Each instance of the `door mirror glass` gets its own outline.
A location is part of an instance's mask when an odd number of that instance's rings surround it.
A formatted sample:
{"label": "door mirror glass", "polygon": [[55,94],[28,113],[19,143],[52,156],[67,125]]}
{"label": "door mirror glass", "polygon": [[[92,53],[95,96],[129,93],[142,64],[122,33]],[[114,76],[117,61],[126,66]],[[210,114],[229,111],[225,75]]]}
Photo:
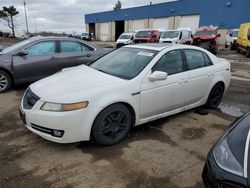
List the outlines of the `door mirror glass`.
{"label": "door mirror glass", "polygon": [[231,32],[229,35],[231,38],[233,36]]}
{"label": "door mirror glass", "polygon": [[151,37],[156,38],[157,36],[155,34]]}
{"label": "door mirror glass", "polygon": [[28,52],[24,50],[21,51],[16,54],[21,57],[28,55]]}
{"label": "door mirror glass", "polygon": [[159,71],[155,71],[149,76],[149,80],[152,81],[157,81],[166,80],[168,76],[169,75],[165,72]]}
{"label": "door mirror glass", "polygon": [[220,37],[221,35],[222,34],[217,34],[217,37]]}

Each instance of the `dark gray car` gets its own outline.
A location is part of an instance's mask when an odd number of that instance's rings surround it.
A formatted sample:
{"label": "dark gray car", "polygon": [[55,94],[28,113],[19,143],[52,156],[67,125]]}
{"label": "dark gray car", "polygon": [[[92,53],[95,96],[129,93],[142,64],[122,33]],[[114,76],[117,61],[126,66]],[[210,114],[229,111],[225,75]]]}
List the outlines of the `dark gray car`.
{"label": "dark gray car", "polygon": [[5,49],[0,52],[0,94],[10,89],[12,85],[28,82],[32,82],[48,76],[53,74],[59,71],[64,68],[69,67],[75,66],[83,64],[88,64],[92,62],[102,56],[106,54],[110,51],[92,44],[85,41],[64,37],[66,38],[58,37],[34,37],[21,42],[9,47]]}

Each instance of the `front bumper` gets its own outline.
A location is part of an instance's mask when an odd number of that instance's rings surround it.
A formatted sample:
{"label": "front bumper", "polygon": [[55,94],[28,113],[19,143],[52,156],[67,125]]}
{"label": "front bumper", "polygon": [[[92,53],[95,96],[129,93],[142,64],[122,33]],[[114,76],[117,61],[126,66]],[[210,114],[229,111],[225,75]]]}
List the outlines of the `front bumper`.
{"label": "front bumper", "polygon": [[226,171],[222,169],[217,165],[215,161],[211,150],[209,154],[208,155],[207,161],[204,167],[202,174],[202,178],[206,188],[246,188],[248,187],[247,182],[248,184],[247,179],[244,178],[233,174]]}
{"label": "front bumper", "polygon": [[[55,142],[60,143],[71,143],[90,140],[91,129],[95,116],[96,118],[97,113],[101,111],[101,107],[89,107],[85,109],[78,110],[65,112],[56,112],[46,111],[40,110],[41,105],[42,107],[43,102],[39,100],[31,109],[24,109],[22,104],[20,108],[20,114],[23,121],[26,127],[32,132],[40,136],[45,139]],[[57,130],[63,132],[63,137],[58,137],[54,136],[50,131]]]}

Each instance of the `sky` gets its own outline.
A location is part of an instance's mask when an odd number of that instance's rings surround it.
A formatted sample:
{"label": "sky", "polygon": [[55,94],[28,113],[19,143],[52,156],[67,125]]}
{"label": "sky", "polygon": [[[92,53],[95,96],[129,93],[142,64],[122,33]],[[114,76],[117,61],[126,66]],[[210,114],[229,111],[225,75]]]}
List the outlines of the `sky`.
{"label": "sky", "polygon": [[[37,31],[45,31],[73,33],[72,32],[80,33],[85,30],[85,25],[84,16],[85,14],[112,10],[117,0],[26,0],[28,20],[28,24],[30,32],[35,32],[37,27]],[[20,13],[16,17],[17,28],[16,29],[18,35],[22,35],[26,29],[24,11],[23,0],[0,0],[0,10],[4,6],[9,6],[14,5]],[[138,6],[147,5],[150,3],[150,0],[120,0],[122,3],[122,8],[126,8]],[[151,0],[153,4],[171,1],[172,0]],[[8,31],[8,27],[4,26],[3,21],[0,24],[0,30]]]}

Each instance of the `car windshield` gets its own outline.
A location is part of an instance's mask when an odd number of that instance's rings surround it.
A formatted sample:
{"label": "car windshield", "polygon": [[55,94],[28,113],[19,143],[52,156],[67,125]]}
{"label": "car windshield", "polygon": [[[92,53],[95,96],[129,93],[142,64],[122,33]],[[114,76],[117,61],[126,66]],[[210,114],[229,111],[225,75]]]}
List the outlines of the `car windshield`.
{"label": "car windshield", "polygon": [[215,36],[215,34],[216,36],[215,31],[196,31],[194,35],[195,36]]}
{"label": "car windshield", "polygon": [[26,45],[27,44],[31,42],[30,40],[25,40],[23,41],[18,43],[6,48],[0,52],[3,54],[5,54],[10,53],[21,47]]}
{"label": "car windshield", "polygon": [[140,31],[136,33],[136,37],[150,37],[152,34],[152,32],[150,31]]}
{"label": "car windshield", "polygon": [[88,33],[82,33],[82,36],[88,36],[90,34]]}
{"label": "car windshield", "polygon": [[119,39],[129,39],[133,36],[128,34],[124,34],[120,36]]}
{"label": "car windshield", "polygon": [[180,31],[165,31],[167,32],[162,32],[161,37],[162,38],[177,38],[179,35]]}
{"label": "car windshield", "polygon": [[238,35],[238,31],[232,31],[232,37],[237,37]]}
{"label": "car windshield", "polygon": [[97,70],[113,76],[115,76],[124,79],[131,79],[138,75],[148,64],[155,56],[158,52],[157,51],[149,50],[134,48],[121,48],[110,53],[99,59],[89,66]]}

